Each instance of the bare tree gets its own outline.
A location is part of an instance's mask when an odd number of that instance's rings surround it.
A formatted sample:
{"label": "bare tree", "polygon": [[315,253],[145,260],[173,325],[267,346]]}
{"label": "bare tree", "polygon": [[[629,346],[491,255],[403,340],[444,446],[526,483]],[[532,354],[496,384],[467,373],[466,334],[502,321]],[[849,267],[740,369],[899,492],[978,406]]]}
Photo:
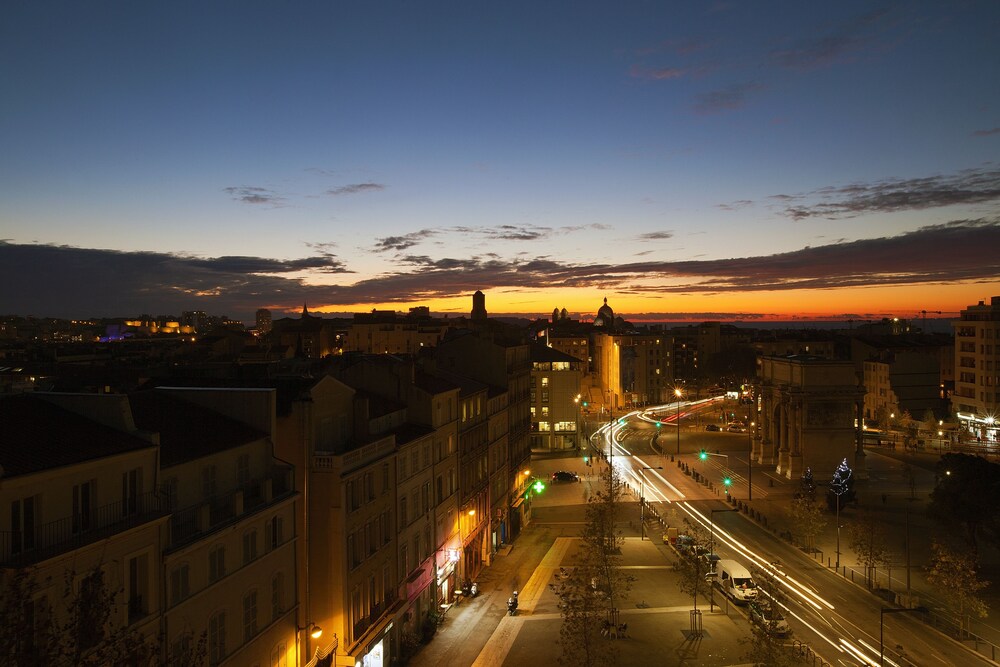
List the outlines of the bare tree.
{"label": "bare tree", "polygon": [[558,597],[563,622],[560,630],[561,664],[591,666],[613,664],[617,662],[617,652],[615,644],[606,640],[602,631],[612,624],[617,624],[617,600],[628,599],[633,579],[621,569],[621,547],[624,539],[617,525],[624,486],[616,470],[608,465],[600,473],[601,488],[588,500],[585,523],[580,535],[580,545],[573,568],[562,574],[562,580],[551,587]]}
{"label": "bare tree", "polygon": [[955,552],[934,540],[932,544],[933,555],[927,567],[927,578],[930,583],[936,586],[958,618],[960,635],[964,635],[968,631],[971,615],[984,619],[988,613],[988,605],[976,593],[989,586],[989,582],[978,579],[976,559],[970,552]]}
{"label": "bare tree", "polygon": [[790,513],[793,520],[793,531],[801,540],[804,547],[808,550],[814,549],[814,540],[823,530],[828,520],[819,503],[815,501],[815,496],[809,496],[803,494],[793,500]]}
{"label": "bare tree", "polygon": [[[742,641],[746,649],[743,658],[757,665],[766,665],[770,667],[789,667],[797,663],[792,652],[788,650],[783,639],[773,633],[762,623],[751,623],[751,636]],[[762,604],[769,605],[776,609],[781,610],[787,606],[787,589],[778,579],[778,575],[775,569],[751,565],[750,571],[758,590],[758,598]]]}
{"label": "bare tree", "polygon": [[854,521],[849,524],[848,531],[849,546],[856,554],[860,563],[865,567],[866,582],[869,589],[875,588],[877,568],[890,565],[890,556],[885,537],[883,525],[870,512],[865,512]]}

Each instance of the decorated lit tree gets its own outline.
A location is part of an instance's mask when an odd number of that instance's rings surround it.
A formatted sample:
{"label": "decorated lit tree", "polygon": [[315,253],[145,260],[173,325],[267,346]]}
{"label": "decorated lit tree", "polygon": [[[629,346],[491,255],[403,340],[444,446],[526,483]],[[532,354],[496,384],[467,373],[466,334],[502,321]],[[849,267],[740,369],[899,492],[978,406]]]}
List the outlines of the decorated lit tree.
{"label": "decorated lit tree", "polygon": [[835,511],[843,507],[853,501],[855,497],[853,473],[845,458],[838,466],[831,480],[827,497],[828,505],[831,511]]}

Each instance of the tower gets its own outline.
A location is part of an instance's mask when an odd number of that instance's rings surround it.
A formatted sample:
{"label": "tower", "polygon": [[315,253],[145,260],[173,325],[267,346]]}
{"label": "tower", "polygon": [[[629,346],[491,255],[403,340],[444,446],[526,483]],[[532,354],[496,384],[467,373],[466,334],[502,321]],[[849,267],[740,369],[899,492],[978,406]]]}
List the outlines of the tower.
{"label": "tower", "polygon": [[473,307],[471,313],[471,319],[477,321],[482,321],[487,319],[487,313],[485,303],[485,294],[481,291],[477,290],[473,296]]}

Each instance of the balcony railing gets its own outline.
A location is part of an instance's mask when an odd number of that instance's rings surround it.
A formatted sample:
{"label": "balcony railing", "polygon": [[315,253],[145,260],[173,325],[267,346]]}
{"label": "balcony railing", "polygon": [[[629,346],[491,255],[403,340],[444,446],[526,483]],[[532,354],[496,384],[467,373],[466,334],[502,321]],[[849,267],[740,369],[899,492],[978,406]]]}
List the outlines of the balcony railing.
{"label": "balcony railing", "polygon": [[165,515],[158,494],[151,492],[131,497],[125,500],[94,508],[90,512],[77,514],[19,531],[0,531],[0,565],[22,566],[42,561]]}
{"label": "balcony railing", "polygon": [[293,492],[292,473],[291,468],[282,467],[273,469],[264,477],[250,481],[231,491],[216,495],[207,501],[190,507],[174,510],[171,520],[171,537],[170,546],[175,547],[185,544],[205,533],[210,532],[286,497]]}

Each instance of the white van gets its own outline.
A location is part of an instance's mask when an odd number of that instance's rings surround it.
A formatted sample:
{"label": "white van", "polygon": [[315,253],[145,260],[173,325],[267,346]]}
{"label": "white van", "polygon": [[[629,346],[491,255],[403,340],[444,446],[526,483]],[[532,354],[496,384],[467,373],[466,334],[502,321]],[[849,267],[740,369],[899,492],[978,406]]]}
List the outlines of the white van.
{"label": "white van", "polygon": [[726,559],[720,559],[716,564],[716,573],[715,582],[725,594],[738,604],[746,604],[749,600],[757,598],[757,589],[748,570],[734,560]]}

